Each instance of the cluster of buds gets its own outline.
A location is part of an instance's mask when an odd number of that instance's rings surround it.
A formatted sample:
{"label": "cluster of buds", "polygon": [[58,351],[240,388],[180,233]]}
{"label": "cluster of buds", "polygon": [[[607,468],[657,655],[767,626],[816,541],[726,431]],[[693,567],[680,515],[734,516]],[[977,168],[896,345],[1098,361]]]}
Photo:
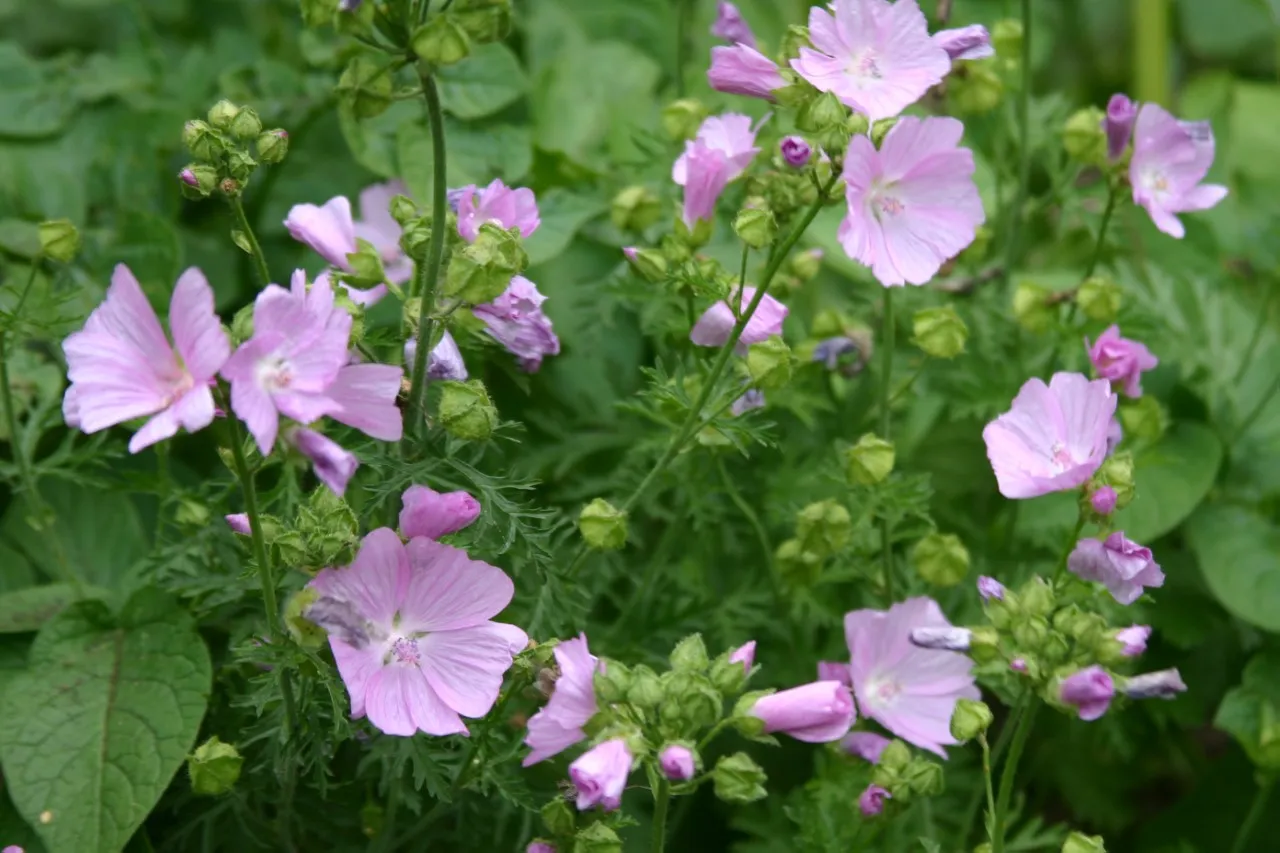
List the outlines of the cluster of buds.
{"label": "cluster of buds", "polygon": [[775,556],[780,572],[791,583],[798,585],[810,585],[817,582],[823,563],[848,548],[853,535],[853,520],[847,508],[835,500],[830,499],[808,504],[796,514],[795,537],[784,541],[777,549]]}
{"label": "cluster of buds", "polygon": [[885,746],[874,763],[870,783],[858,797],[858,807],[864,818],[890,817],[906,808],[914,798],[936,796],[944,790],[944,772],[940,763],[915,753],[901,740],[894,740]]}
{"label": "cluster of buds", "polygon": [[230,198],[239,196],[260,164],[280,164],[288,153],[289,137],[285,130],[278,128],[264,130],[261,120],[253,107],[238,106],[225,98],[209,109],[207,120],[193,119],[184,124],[182,135],[183,141],[194,160],[181,170],[178,176],[184,196],[194,199],[206,198],[217,191]]}

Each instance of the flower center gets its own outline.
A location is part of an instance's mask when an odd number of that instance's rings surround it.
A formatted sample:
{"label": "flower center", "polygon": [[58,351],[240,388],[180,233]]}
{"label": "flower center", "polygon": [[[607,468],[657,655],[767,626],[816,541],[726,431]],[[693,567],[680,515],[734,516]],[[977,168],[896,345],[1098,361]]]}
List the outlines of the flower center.
{"label": "flower center", "polygon": [[283,356],[274,355],[263,359],[258,362],[255,369],[255,377],[260,387],[269,392],[275,392],[287,390],[290,386],[294,377],[291,364]]}
{"label": "flower center", "polygon": [[847,66],[847,72],[860,82],[881,80],[883,76],[878,66],[878,59],[875,53],[869,49],[854,56]]}
{"label": "flower center", "polygon": [[1073,466],[1075,461],[1066,450],[1065,445],[1061,442],[1056,442],[1051,447],[1051,460],[1056,470],[1060,473]]}
{"label": "flower center", "polygon": [[1169,181],[1165,173],[1157,169],[1148,168],[1142,171],[1140,178],[1140,182],[1145,190],[1153,195],[1162,196],[1168,193],[1169,189]]}
{"label": "flower center", "polygon": [[887,217],[896,217],[904,213],[906,206],[893,192],[894,188],[892,184],[882,185],[878,183],[872,187],[869,197],[869,204],[872,214],[878,221],[882,221]]}
{"label": "flower center", "polygon": [[391,655],[398,662],[417,666],[420,662],[421,656],[416,640],[400,637],[391,644]]}
{"label": "flower center", "polygon": [[878,709],[887,709],[893,706],[902,692],[902,684],[889,678],[874,678],[869,681],[866,692],[868,702]]}

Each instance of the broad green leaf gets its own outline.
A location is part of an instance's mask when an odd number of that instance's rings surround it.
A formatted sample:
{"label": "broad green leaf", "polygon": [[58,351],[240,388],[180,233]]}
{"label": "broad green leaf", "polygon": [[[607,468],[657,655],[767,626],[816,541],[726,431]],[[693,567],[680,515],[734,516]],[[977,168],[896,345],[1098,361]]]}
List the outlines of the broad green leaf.
{"label": "broad green leaf", "polygon": [[1273,770],[1280,769],[1280,655],[1273,651],[1265,651],[1254,656],[1245,667],[1241,684],[1226,693],[1215,717],[1214,725],[1234,737],[1257,766]]}
{"label": "broad green leaf", "polygon": [[538,204],[541,223],[538,229],[524,244],[531,264],[539,264],[554,258],[564,251],[580,228],[607,208],[606,204],[599,198],[577,195],[558,189],[554,189],[539,198]]}
{"label": "broad green leaf", "polygon": [[397,177],[397,128],[412,122],[421,114],[422,109],[420,104],[407,101],[400,101],[392,104],[386,112],[376,118],[360,120],[351,115],[348,109],[340,105],[338,109],[341,130],[357,162],[373,172],[385,178]]}
{"label": "broad green leaf", "polygon": [[[532,149],[528,127],[505,124],[481,126],[465,125],[446,119],[445,124],[446,168],[446,183],[450,188],[469,184],[484,185],[499,176],[508,185],[515,185],[528,171],[532,163]],[[402,177],[415,199],[425,205],[430,198],[433,175],[433,154],[429,129],[422,123],[408,123],[401,126],[398,133],[398,158]]]}
{"label": "broad green leaf", "polygon": [[1115,526],[1137,542],[1149,543],[1169,532],[1194,511],[1212,486],[1222,459],[1221,443],[1211,429],[1201,424],[1179,423],[1154,445],[1135,455],[1136,496],[1132,503],[1115,517]]}
{"label": "broad green leaf", "polygon": [[74,104],[63,84],[50,79],[40,65],[26,55],[18,45],[11,42],[0,43],[0,137],[34,138],[54,135],[63,129],[70,118]]}
{"label": "broad green leaf", "polygon": [[1265,630],[1280,631],[1280,549],[1280,530],[1275,524],[1244,508],[1225,505],[1208,505],[1197,511],[1186,525],[1186,534],[1208,586],[1220,603],[1234,615]]}
{"label": "broad green leaf", "polygon": [[[179,273],[182,259],[182,246],[175,228],[167,218],[143,210],[124,210],[118,213],[112,251],[108,260],[112,269],[116,263],[127,264],[155,306],[166,306]],[[111,269],[99,269],[98,274],[104,281],[109,279]]]}
{"label": "broad green leaf", "polygon": [[507,46],[501,43],[492,43],[478,46],[467,59],[456,65],[443,68],[439,73],[441,102],[444,109],[460,119],[476,119],[495,113],[514,102],[527,90],[528,82],[517,58]]}
{"label": "broad green leaf", "polygon": [[1176,5],[1180,14],[1182,35],[1193,52],[1202,56],[1232,59],[1251,49],[1268,44],[1272,28],[1267,11],[1251,0],[1180,0]]}
{"label": "broad green leaf", "polygon": [[38,228],[36,223],[13,218],[0,219],[0,249],[27,259],[35,257],[40,251]]}
{"label": "broad green leaf", "polygon": [[210,656],[189,615],[164,594],[145,588],[133,597],[116,618],[99,602],[80,602],[45,625],[31,647],[28,671],[13,679],[0,702],[0,760],[15,806],[51,850],[84,853],[114,853],[121,849],[154,806],[193,745],[205,710],[212,677]]}
{"label": "broad green leaf", "polygon": [[33,830],[21,817],[12,803],[7,790],[2,790],[0,794],[0,836],[6,844],[17,846],[26,853],[46,853],[47,849]]}
{"label": "broad green leaf", "polygon": [[[0,634],[20,633],[36,631],[47,621],[77,599],[77,591],[71,584],[59,583],[31,587],[0,594]],[[102,591],[86,589],[86,595],[90,596]]]}

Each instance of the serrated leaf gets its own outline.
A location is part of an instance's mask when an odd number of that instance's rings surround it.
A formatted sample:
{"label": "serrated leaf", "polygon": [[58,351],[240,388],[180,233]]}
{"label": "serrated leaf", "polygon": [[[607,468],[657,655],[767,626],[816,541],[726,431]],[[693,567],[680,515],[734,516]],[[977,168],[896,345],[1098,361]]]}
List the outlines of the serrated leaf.
{"label": "serrated leaf", "polygon": [[517,58],[507,46],[499,42],[479,46],[461,63],[441,69],[438,73],[442,106],[447,112],[461,119],[481,118],[497,112],[518,99],[527,90],[528,82]]}
{"label": "serrated leaf", "polygon": [[1222,446],[1214,432],[1205,425],[1193,423],[1179,423],[1154,445],[1135,455],[1136,497],[1126,509],[1115,515],[1115,526],[1136,541],[1148,543],[1171,531],[1195,510],[1213,485],[1222,457]]}
{"label": "serrated leaf", "polygon": [[1209,588],[1226,609],[1241,619],[1269,631],[1280,631],[1280,564],[1275,557],[1280,551],[1280,527],[1244,508],[1224,505],[1204,506],[1192,516],[1186,527],[1186,534]]}
{"label": "serrated leaf", "polygon": [[31,648],[28,671],[13,680],[0,703],[0,750],[5,778],[15,805],[51,850],[96,853],[119,852],[155,804],[194,743],[206,706],[212,675],[209,654],[189,615],[162,593],[148,587],[132,597],[117,619],[99,602],[80,602],[47,623]]}

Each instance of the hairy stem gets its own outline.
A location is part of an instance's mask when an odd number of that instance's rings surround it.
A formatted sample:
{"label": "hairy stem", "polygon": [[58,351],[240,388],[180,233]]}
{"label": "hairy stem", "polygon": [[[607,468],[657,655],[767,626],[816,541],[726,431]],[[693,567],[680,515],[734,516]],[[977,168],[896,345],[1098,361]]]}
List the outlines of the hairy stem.
{"label": "hairy stem", "polygon": [[1070,556],[1079,540],[1086,522],[1086,514],[1082,506],[1078,511],[1077,521],[1067,541],[1061,557],[1055,569],[1052,581],[1052,586],[1057,587],[1061,580],[1067,567]]}
{"label": "hairy stem", "polygon": [[1004,853],[1006,824],[1017,769],[1034,721],[1039,704],[1033,695],[1028,694],[1021,704],[1025,706],[1019,720],[1001,776],[999,791],[992,823],[991,835],[992,853]]}
{"label": "hairy stem", "polygon": [[228,199],[239,229],[249,244],[261,286],[265,286],[271,282],[270,272],[263,251],[246,214],[241,198],[237,195]]}
{"label": "hairy stem", "polygon": [[651,848],[652,853],[663,853],[665,846],[666,825],[670,796],[670,782],[663,778],[654,792],[654,807]]}
{"label": "hairy stem", "polygon": [[[1020,721],[1023,709],[1023,705],[1017,705],[1012,711],[1001,727],[995,744],[986,760],[989,765],[993,766],[999,762],[1009,744],[1013,733]],[[956,839],[963,845],[967,845],[972,833],[973,824],[981,805],[983,791],[979,789],[974,791],[969,806],[966,810],[961,831]],[[994,798],[989,797],[987,814],[990,818],[994,813]],[[989,788],[992,780],[988,778],[987,783]],[[986,768],[989,777],[990,767]]]}
{"label": "hairy stem", "polygon": [[446,216],[446,155],[442,113],[437,86],[430,73],[420,73],[431,133],[433,165],[432,208],[432,231],[425,264],[420,266],[412,290],[420,299],[418,330],[408,409],[412,426],[411,432],[419,434],[426,422],[426,392],[428,381],[427,368],[434,324],[433,315],[435,297],[443,253]]}
{"label": "hairy stem", "polygon": [[1238,831],[1231,849],[1231,853],[1242,853],[1246,850],[1248,842],[1258,822],[1265,812],[1267,804],[1276,780],[1276,775],[1269,775],[1261,779],[1250,809]]}
{"label": "hairy stem", "polygon": [[[882,353],[883,374],[880,390],[880,437],[891,442],[892,414],[891,416],[893,355],[895,330],[893,308],[893,287],[885,288],[885,295],[880,346]],[[880,520],[882,563],[886,602],[891,605],[895,597],[894,569],[892,550],[892,521],[886,516]]]}
{"label": "hairy stem", "polygon": [[1082,278],[1086,280],[1092,277],[1100,261],[1104,248],[1106,234],[1118,200],[1119,194],[1113,181],[1108,181],[1108,199],[1103,213],[1095,246],[1090,262]]}

